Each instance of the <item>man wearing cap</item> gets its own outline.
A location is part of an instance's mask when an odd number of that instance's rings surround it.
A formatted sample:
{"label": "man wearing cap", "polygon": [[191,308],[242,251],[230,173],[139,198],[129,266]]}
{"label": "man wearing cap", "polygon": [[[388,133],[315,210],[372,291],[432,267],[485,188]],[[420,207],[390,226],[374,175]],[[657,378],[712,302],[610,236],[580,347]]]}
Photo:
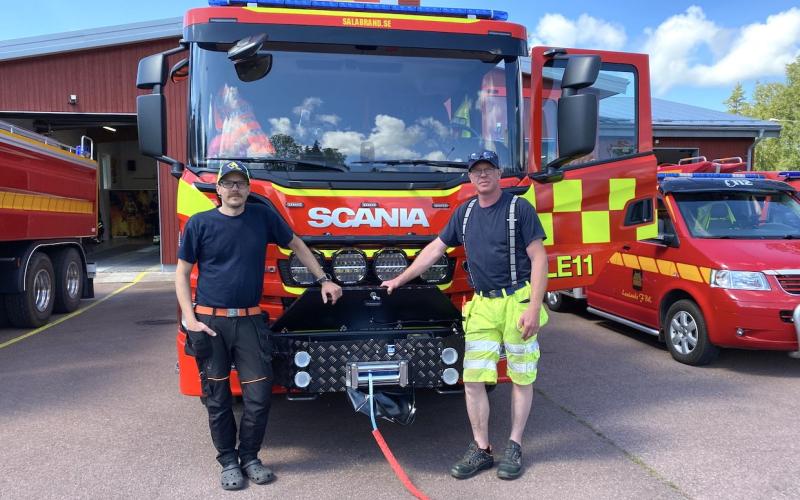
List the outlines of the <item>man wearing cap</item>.
{"label": "man wearing cap", "polygon": [[533,206],[526,200],[502,191],[499,184],[501,171],[497,155],[490,150],[472,154],[468,165],[469,177],[478,195],[458,207],[449,222],[436,239],[426,246],[410,266],[396,278],[383,283],[389,293],[418,276],[437,261],[448,247],[464,245],[470,279],[476,293],[463,307],[465,342],[463,381],[465,388],[466,405],[474,439],[463,458],[454,464],[450,471],[451,475],[459,479],[469,478],[494,464],[488,429],[490,408],[485,385],[497,383],[497,364],[503,344],[507,359],[507,373],[513,383],[511,403],[512,423],[510,437],[496,473],[502,479],[515,479],[522,474],[522,438],[531,407],[538,360],[540,353],[536,335],[547,320],[547,314],[542,306],[547,280],[547,256],[543,245],[544,231]]}
{"label": "man wearing cap", "polygon": [[[343,291],[323,271],[308,248],[272,208],[261,204],[247,204],[250,176],[244,164],[232,160],[219,169],[216,189],[222,206],[192,215],[185,227],[180,242],[176,278],[176,292],[187,332],[187,353],[196,357],[208,413],[211,436],[218,453],[217,459],[223,468],[221,480],[223,489],[238,489],[244,486],[244,472],[251,481],[260,484],[271,482],[275,476],[258,458],[268,418],[272,385],[272,350],[270,333],[259,308],[262,293],[266,245],[271,243],[290,248],[318,279],[324,303],[335,303]],[[236,448],[236,424],[232,410],[232,398],[229,381],[232,362],[238,370],[244,407],[239,430],[239,448]],[[190,274],[195,263],[198,268],[196,295],[193,302],[190,286]]]}

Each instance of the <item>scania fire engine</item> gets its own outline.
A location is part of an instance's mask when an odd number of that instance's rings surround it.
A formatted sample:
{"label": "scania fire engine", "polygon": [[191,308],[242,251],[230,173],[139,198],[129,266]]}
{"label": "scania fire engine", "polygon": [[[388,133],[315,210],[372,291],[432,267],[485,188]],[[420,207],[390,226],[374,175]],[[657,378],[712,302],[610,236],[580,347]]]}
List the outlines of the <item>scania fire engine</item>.
{"label": "scania fire engine", "polygon": [[[250,202],[270,205],[313,250],[322,267],[345,289],[342,299],[333,307],[322,304],[312,275],[288,249],[268,246],[261,307],[273,326],[276,389],[297,397],[362,388],[371,374],[375,384],[400,389],[459,390],[463,345],[460,306],[471,293],[463,248],[449,248],[445,257],[415,281],[389,296],[378,284],[399,274],[446,224],[455,208],[476,194],[467,177],[468,154],[487,149],[497,152],[503,168],[502,188],[527,199],[536,207],[547,234],[551,289],[588,285],[622,243],[654,234],[652,212],[656,183],[651,138],[647,56],[540,47],[528,52],[525,28],[507,21],[504,11],[311,1],[228,2],[187,12],[180,47],[141,60],[137,85],[152,92],[138,98],[139,139],[142,152],[170,165],[179,182],[177,208],[181,228],[193,213],[215,207],[214,177],[222,162],[236,160],[246,164],[252,175]],[[187,92],[188,140],[179,153],[183,161],[166,156],[166,118],[163,89],[169,78]],[[177,332],[181,392],[200,396],[196,364],[183,353],[184,333]],[[529,90],[532,121],[523,122],[523,86]],[[167,57],[184,57],[168,70]],[[231,378],[234,392],[239,390],[236,375]],[[501,381],[508,380],[501,360]]]}

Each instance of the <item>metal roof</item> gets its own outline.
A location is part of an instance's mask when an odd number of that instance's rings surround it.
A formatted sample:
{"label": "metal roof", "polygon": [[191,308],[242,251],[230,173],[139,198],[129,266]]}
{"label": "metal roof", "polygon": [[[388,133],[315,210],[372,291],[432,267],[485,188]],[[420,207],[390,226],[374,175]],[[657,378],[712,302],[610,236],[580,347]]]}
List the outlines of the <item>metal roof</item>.
{"label": "metal roof", "polygon": [[758,137],[763,130],[763,137],[778,137],[781,129],[780,123],[743,116],[661,99],[653,98],[651,103],[654,137]]}
{"label": "metal roof", "polygon": [[23,58],[56,54],[66,52],[82,50],[182,36],[182,17],[112,26],[31,37],[0,41],[0,61],[5,61]]}

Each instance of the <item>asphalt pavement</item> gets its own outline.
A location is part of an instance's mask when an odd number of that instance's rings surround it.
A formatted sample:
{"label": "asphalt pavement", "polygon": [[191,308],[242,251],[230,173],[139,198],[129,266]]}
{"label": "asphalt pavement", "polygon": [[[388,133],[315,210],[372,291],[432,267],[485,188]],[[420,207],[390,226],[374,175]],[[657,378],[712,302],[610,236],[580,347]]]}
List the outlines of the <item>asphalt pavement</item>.
{"label": "asphalt pavement", "polygon": [[[540,338],[543,352],[532,413],[523,444],[527,473],[515,482],[500,481],[492,470],[460,482],[448,476],[449,465],[462,454],[471,437],[461,395],[418,394],[416,422],[407,427],[379,421],[384,437],[414,483],[431,498],[800,498],[800,397],[800,362],[777,352],[724,351],[714,366],[695,368],[675,363],[663,347],[646,336],[614,326],[586,314],[555,314]],[[278,481],[268,486],[251,485],[237,493],[221,491],[204,409],[198,399],[178,394],[175,360],[176,306],[171,282],[141,279],[115,295],[122,283],[98,283],[92,308],[15,343],[7,343],[30,331],[0,329],[0,394],[0,498],[332,498],[352,497],[382,499],[410,498],[392,472],[372,438],[368,417],[354,413],[344,395],[334,394],[309,402],[293,402],[275,397],[261,457],[277,473]],[[509,428],[509,386],[500,386],[492,395],[491,437],[496,449],[502,450]]]}

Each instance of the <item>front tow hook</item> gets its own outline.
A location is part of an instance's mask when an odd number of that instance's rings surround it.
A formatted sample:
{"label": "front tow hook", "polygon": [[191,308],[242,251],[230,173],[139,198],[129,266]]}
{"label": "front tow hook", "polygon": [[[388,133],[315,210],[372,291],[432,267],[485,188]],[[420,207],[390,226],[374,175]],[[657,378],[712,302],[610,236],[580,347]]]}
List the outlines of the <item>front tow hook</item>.
{"label": "front tow hook", "polygon": [[788,353],[789,356],[795,359],[800,359],[800,303],[795,308],[793,312],[792,318],[798,342],[798,351],[793,351]]}

